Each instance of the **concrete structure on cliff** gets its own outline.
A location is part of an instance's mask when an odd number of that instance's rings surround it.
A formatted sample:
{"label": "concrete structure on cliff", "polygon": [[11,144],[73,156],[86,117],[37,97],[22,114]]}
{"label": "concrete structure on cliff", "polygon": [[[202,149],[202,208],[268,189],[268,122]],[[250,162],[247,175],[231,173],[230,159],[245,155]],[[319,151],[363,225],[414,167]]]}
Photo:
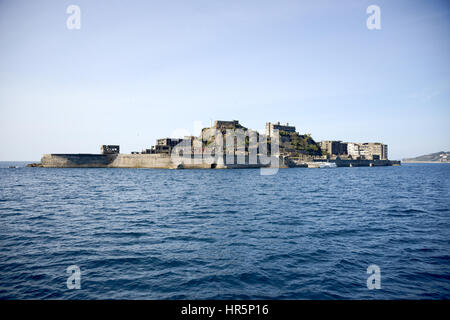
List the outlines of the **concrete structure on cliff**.
{"label": "concrete structure on cliff", "polygon": [[274,130],[277,130],[287,132],[294,133],[297,131],[296,130],[295,126],[290,126],[289,123],[284,124],[286,125],[281,125],[280,122],[275,123],[267,122],[266,125],[266,136],[271,137],[273,136],[274,132]]}
{"label": "concrete structure on cliff", "polygon": [[227,121],[217,120],[216,122],[215,120],[213,127],[211,128],[220,129],[227,129],[238,128],[242,127],[239,123],[239,121],[237,120]]}

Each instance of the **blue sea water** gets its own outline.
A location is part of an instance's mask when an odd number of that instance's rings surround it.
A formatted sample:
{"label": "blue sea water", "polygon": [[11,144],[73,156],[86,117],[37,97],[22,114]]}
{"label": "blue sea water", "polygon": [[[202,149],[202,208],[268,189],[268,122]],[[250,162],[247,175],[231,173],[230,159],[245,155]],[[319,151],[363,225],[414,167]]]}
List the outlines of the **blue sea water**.
{"label": "blue sea water", "polygon": [[[0,298],[5,299],[378,299],[450,299],[450,199],[449,194],[450,164],[408,164],[398,167],[315,169],[282,169],[274,176],[260,176],[258,169],[223,170],[90,169],[0,168]],[[381,268],[381,289],[368,290],[366,269],[373,263]],[[66,268],[76,264],[81,270],[81,289],[68,289]]]}

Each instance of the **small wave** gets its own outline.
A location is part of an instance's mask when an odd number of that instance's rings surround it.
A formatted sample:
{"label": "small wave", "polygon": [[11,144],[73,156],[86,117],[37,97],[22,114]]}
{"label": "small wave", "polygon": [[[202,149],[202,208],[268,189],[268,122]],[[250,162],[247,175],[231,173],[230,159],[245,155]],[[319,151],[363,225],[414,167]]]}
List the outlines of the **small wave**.
{"label": "small wave", "polygon": [[213,243],[217,241],[213,238],[200,237],[188,236],[170,236],[163,239],[166,241],[171,241],[190,242],[192,241],[197,242],[202,242]]}

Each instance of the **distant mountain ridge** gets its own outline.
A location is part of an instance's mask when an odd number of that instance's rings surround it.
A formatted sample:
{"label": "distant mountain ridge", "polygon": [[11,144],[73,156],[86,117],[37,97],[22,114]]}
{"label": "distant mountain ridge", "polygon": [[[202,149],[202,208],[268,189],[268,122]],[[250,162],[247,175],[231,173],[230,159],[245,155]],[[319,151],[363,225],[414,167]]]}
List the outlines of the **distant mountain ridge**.
{"label": "distant mountain ridge", "polygon": [[401,161],[406,162],[449,162],[450,158],[450,151],[444,152],[446,151],[440,151],[442,152],[438,152],[420,156],[412,158],[405,158]]}

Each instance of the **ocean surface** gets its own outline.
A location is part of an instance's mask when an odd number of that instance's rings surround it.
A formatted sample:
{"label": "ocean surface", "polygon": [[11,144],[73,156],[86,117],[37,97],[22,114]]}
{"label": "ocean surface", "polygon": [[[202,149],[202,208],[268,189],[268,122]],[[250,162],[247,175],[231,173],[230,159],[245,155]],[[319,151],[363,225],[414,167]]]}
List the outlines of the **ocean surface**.
{"label": "ocean surface", "polygon": [[[399,167],[312,169],[282,169],[274,176],[261,176],[259,169],[219,170],[95,169],[9,168],[4,162],[0,171],[0,299],[450,299],[450,164],[405,164]],[[379,266],[381,271],[381,289],[368,290],[366,269],[372,264]],[[72,264],[81,269],[80,289],[67,289],[68,270]]]}

